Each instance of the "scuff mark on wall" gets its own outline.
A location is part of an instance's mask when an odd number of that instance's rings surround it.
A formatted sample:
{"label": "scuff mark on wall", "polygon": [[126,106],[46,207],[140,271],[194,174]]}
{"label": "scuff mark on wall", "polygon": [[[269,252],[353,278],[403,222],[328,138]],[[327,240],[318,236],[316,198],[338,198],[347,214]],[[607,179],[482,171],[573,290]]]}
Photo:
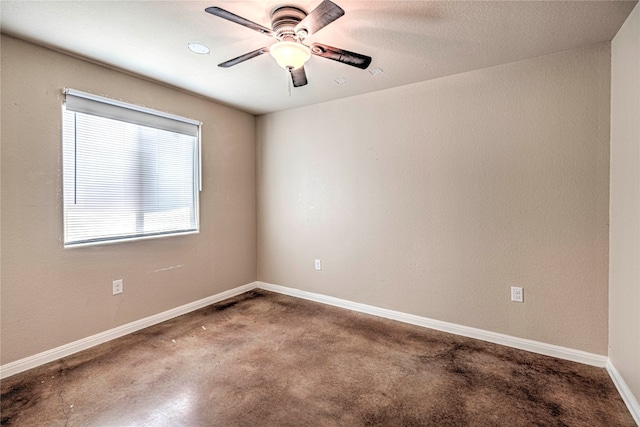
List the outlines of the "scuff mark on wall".
{"label": "scuff mark on wall", "polygon": [[178,264],[180,265],[170,266],[166,267],[157,269],[152,272],[152,273],[156,273],[160,272],[165,271],[182,268],[184,265],[182,264]]}

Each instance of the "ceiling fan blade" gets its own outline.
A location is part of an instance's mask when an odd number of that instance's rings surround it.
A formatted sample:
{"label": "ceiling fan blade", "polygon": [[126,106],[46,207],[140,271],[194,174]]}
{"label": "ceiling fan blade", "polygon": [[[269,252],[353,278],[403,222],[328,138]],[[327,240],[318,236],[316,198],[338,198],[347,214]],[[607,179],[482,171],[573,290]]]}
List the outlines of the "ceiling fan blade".
{"label": "ceiling fan blade", "polygon": [[235,65],[263,54],[269,52],[269,47],[264,47],[259,49],[258,49],[222,63],[218,64],[219,67],[228,68]]}
{"label": "ceiling fan blade", "polygon": [[289,70],[290,72],[293,84],[294,87],[298,87],[302,86],[307,85],[308,81],[307,80],[305,70],[303,65],[302,67],[301,67],[297,69],[291,69]]}
{"label": "ceiling fan blade", "polygon": [[269,36],[273,36],[274,34],[272,30],[261,25],[239,16],[232,13],[223,9],[213,6],[215,7],[209,7],[205,9],[206,12],[230,21],[244,26],[261,33]]}
{"label": "ceiling fan blade", "polygon": [[372,58],[368,56],[318,43],[314,43],[311,47],[311,53],[315,55],[333,60],[362,69],[366,69],[370,65]]}
{"label": "ceiling fan blade", "polygon": [[321,29],[332,22],[344,15],[344,10],[330,0],[325,0],[312,11],[301,21],[297,24],[294,31],[298,34],[300,30],[305,29],[309,35],[315,34]]}

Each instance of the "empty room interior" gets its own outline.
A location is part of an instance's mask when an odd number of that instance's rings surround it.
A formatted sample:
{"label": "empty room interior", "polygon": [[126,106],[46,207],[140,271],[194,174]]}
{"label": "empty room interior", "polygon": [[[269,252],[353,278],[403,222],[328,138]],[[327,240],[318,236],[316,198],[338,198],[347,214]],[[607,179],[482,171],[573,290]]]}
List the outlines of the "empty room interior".
{"label": "empty room interior", "polygon": [[[2,425],[640,425],[640,8],[635,1],[216,1],[0,1],[1,117],[0,369],[2,388]],[[98,126],[114,122],[134,127],[141,148],[133,154],[118,138],[129,131]],[[277,56],[287,48],[301,50],[304,62]],[[155,129],[152,138],[139,129]]]}

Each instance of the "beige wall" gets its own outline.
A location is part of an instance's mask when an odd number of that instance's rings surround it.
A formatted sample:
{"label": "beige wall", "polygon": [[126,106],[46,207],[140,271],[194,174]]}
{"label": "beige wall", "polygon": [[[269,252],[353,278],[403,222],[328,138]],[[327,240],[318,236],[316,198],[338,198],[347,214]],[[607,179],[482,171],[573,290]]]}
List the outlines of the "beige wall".
{"label": "beige wall", "polygon": [[640,7],[637,5],[612,42],[611,158],[610,217],[610,276],[609,304],[610,322],[609,329],[610,359],[634,394],[636,400],[640,402],[640,81]]}
{"label": "beige wall", "polygon": [[[26,43],[2,35],[1,90],[1,202],[2,206],[1,241],[1,316],[2,364],[68,343],[256,280],[255,161],[255,118],[250,115],[144,80]],[[200,120],[203,124],[203,190],[201,194],[201,234],[63,250],[61,179],[61,89],[70,87]],[[124,294],[111,296],[111,281],[124,278]]]}
{"label": "beige wall", "polygon": [[[389,90],[258,117],[258,278],[262,281],[599,354],[607,355],[607,329],[610,46],[606,44],[476,71]],[[524,287],[525,304],[509,302],[511,285]],[[323,259],[323,271],[314,271],[314,258]]]}

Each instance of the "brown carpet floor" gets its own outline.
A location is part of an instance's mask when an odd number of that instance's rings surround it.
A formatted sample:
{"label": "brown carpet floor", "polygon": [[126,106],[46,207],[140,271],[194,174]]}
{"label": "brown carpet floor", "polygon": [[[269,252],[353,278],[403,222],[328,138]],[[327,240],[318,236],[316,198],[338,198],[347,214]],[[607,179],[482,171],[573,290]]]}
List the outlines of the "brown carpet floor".
{"label": "brown carpet floor", "polygon": [[2,425],[23,426],[534,426],[636,426],[605,370],[396,322],[265,291],[253,291],[3,380],[1,407]]}

